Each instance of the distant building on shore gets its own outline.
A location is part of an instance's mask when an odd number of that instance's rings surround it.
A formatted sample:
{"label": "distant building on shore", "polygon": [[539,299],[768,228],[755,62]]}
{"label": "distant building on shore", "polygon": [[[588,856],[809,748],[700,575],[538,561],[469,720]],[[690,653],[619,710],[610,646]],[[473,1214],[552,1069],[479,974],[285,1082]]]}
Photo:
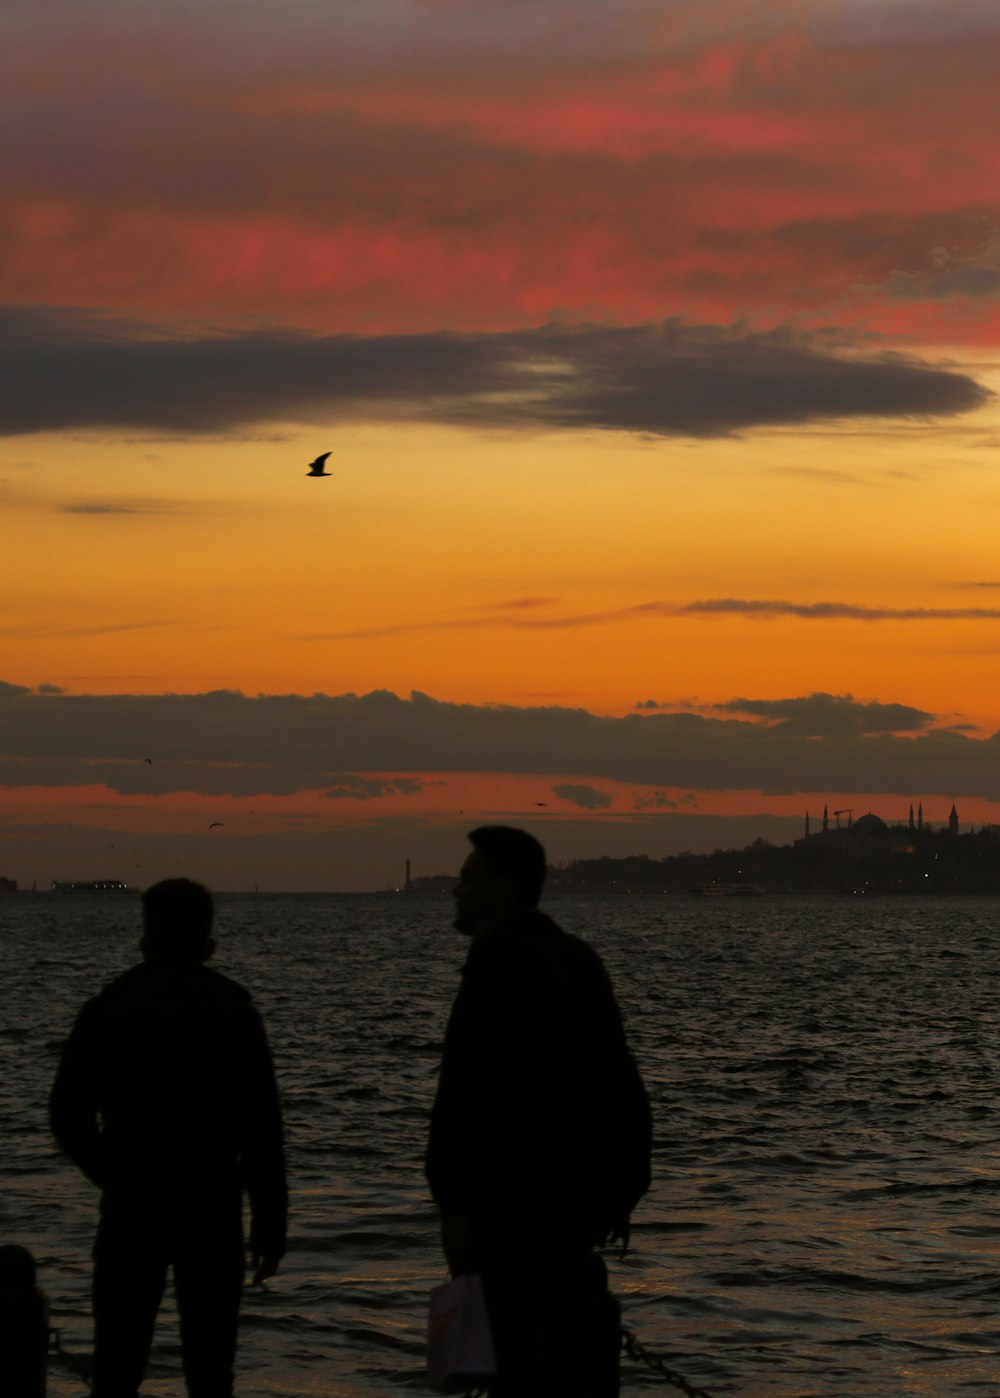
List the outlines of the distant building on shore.
{"label": "distant building on shore", "polygon": [[[934,833],[934,827],[924,820],[922,803],[918,804],[916,815],[911,802],[907,821],[891,825],[870,810],[855,821],[852,808],[841,808],[833,812],[834,822],[831,826],[828,804],[824,805],[821,828],[811,832],[810,815],[806,813],[804,835],[794,842],[795,849],[835,848],[843,853],[860,857],[880,852],[914,853],[920,837]],[[959,835],[959,816],[953,802],[947,825],[947,834],[955,836]]]}
{"label": "distant building on shore", "polygon": [[412,877],[411,870],[411,861],[408,857],[405,862],[405,879],[403,890],[405,894],[417,896],[440,896],[450,894],[454,888],[457,881],[456,876],[452,874],[440,874]]}
{"label": "distant building on shore", "polygon": [[18,886],[16,880],[3,877],[0,877],[0,893],[12,893],[17,892]]}

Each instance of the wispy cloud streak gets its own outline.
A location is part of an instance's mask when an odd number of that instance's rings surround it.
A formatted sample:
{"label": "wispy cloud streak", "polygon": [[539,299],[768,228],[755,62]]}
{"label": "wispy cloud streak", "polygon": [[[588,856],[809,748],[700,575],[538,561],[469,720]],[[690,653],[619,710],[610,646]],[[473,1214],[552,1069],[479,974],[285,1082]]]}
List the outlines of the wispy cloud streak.
{"label": "wispy cloud streak", "polygon": [[515,615],[459,617],[397,623],[303,639],[376,639],[408,633],[471,629],[565,630],[612,624],[630,620],[696,617],[734,616],[765,621],[786,617],[808,621],[856,621],[864,623],[930,621],[944,622],[1000,620],[1000,608],[974,607],[942,608],[894,608],[830,601],[803,603],[777,599],[714,598],[680,603],[654,601],[603,611],[540,617]]}
{"label": "wispy cloud streak", "polygon": [[0,627],[0,635],[15,637],[24,636],[40,638],[79,638],[175,627],[185,624],[176,620],[163,618],[75,625],[66,624],[14,623]]}
{"label": "wispy cloud streak", "polygon": [[836,602],[798,603],[782,600],[719,598],[687,603],[674,611],[674,615],[740,615],[766,619],[784,616],[812,620],[856,620],[866,622],[889,621],[943,621],[1000,619],[1000,608],[906,608],[876,607]]}

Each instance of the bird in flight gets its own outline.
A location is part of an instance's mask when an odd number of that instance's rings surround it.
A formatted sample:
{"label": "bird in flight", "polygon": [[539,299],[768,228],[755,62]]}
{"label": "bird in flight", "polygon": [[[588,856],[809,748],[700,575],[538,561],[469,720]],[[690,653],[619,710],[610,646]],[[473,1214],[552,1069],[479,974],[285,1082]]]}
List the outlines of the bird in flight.
{"label": "bird in flight", "polygon": [[311,462],[307,475],[315,477],[326,476],[332,474],[324,469],[325,462],[332,453],[328,451],[318,456],[315,460]]}
{"label": "bird in flight", "polygon": [[208,828],[211,829],[221,827],[223,826],[223,822],[212,822]]}

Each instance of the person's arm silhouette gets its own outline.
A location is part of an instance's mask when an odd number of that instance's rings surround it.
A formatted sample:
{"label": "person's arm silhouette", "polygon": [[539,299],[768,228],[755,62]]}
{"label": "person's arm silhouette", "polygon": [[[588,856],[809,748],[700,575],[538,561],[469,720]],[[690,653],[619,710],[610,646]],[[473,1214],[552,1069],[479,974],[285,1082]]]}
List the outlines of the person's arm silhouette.
{"label": "person's arm silhouette", "polygon": [[247,1036],[244,1085],[241,1165],[244,1183],[249,1197],[251,1218],[249,1240],[254,1286],[275,1275],[286,1248],[287,1222],[287,1192],[280,1104],[271,1057],[262,1022],[256,1011],[251,1009]]}
{"label": "person's arm silhouette", "polygon": [[89,1030],[91,1017],[90,1006],[85,1006],[79,1014],[64,1048],[49,1101],[50,1123],[58,1144],[83,1173],[99,1188],[106,1184],[106,1168],[102,1137],[98,1117],[99,1110],[95,1050]]}

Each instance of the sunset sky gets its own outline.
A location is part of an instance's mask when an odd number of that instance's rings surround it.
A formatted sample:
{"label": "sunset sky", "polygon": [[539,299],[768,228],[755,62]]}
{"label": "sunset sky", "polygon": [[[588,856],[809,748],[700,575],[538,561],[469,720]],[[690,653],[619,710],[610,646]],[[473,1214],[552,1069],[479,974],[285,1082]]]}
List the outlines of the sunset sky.
{"label": "sunset sky", "polygon": [[[995,0],[290,0],[38,1],[0,16],[0,496],[5,526],[0,562],[0,873],[43,888],[55,878],[118,877],[140,885],[183,872],[221,889],[368,889],[460,866],[470,825],[499,820],[531,827],[555,859],[789,841],[825,805],[905,820],[911,801],[938,823],[955,801],[963,828],[1000,820],[1000,12]],[[331,477],[306,479],[307,463],[326,450]]]}

